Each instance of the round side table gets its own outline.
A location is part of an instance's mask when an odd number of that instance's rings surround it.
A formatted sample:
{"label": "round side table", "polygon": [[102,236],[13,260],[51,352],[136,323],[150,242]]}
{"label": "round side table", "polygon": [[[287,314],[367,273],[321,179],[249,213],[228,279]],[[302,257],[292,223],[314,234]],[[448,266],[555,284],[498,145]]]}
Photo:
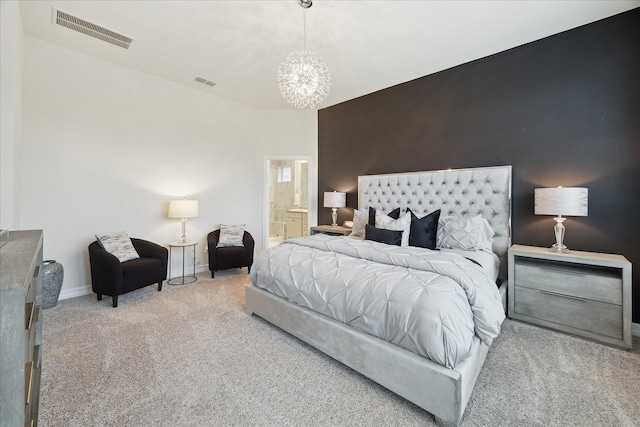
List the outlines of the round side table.
{"label": "round side table", "polygon": [[[166,282],[171,285],[181,285],[194,282],[198,279],[195,275],[195,267],[196,261],[195,248],[198,242],[187,240],[186,242],[176,241],[168,243],[169,249],[169,280]],[[172,254],[174,249],[182,249],[182,276],[178,276],[173,278],[171,277],[172,265]],[[193,269],[191,275],[185,275],[185,253],[187,248],[192,248],[193,262]]]}

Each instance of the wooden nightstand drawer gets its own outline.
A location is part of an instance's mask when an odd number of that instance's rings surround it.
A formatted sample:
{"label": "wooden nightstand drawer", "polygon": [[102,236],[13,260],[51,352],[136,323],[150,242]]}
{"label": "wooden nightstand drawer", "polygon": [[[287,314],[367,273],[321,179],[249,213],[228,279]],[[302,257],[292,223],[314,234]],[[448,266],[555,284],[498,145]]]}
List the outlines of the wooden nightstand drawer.
{"label": "wooden nightstand drawer", "polygon": [[608,269],[588,266],[537,260],[526,258],[519,258],[513,268],[518,281],[518,286],[536,289],[618,305],[622,305],[622,280],[619,273]]}
{"label": "wooden nightstand drawer", "polygon": [[567,296],[547,291],[515,286],[515,313],[541,320],[571,327],[615,338],[622,339],[622,306],[614,305],[593,300]]}

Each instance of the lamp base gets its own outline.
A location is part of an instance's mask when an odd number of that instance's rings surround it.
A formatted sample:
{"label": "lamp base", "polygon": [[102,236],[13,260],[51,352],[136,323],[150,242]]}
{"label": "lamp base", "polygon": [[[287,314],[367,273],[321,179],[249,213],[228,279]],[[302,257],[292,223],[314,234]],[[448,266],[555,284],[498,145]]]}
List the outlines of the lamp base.
{"label": "lamp base", "polygon": [[564,245],[563,245],[560,247],[557,246],[557,244],[553,244],[549,250],[552,252],[561,253],[569,253],[569,252],[568,248]]}
{"label": "lamp base", "polygon": [[337,220],[337,208],[333,207],[335,208],[332,208],[332,222],[331,226],[335,228],[336,227],[338,227]]}
{"label": "lamp base", "polygon": [[187,219],[186,218],[182,218],[182,235],[180,241],[182,243],[186,243],[188,240],[186,234],[186,223]]}
{"label": "lamp base", "polygon": [[554,233],[556,238],[556,242],[550,249],[550,251],[558,253],[569,253],[568,247],[563,244],[563,240],[565,232],[565,227],[562,223],[567,219],[560,216],[554,218],[556,224],[554,227]]}

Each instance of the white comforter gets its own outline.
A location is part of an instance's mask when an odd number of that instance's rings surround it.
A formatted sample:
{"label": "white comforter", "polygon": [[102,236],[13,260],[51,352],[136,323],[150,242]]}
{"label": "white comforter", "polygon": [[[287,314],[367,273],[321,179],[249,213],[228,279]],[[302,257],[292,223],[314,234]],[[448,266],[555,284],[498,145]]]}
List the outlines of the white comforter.
{"label": "white comforter", "polygon": [[319,234],[309,237],[290,239],[258,256],[250,273],[254,285],[370,334],[390,342],[447,367],[452,368],[469,353],[474,333],[488,346],[497,335],[505,317],[498,288],[479,266],[459,255],[412,247],[400,247],[346,237],[332,237]]}

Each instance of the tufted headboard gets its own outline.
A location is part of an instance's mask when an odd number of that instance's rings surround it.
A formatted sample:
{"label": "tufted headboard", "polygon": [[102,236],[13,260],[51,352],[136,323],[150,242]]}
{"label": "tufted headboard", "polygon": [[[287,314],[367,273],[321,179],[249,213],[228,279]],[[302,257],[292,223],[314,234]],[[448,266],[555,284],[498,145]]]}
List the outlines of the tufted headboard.
{"label": "tufted headboard", "polygon": [[360,210],[371,207],[386,213],[398,207],[404,212],[408,207],[419,216],[441,209],[441,216],[457,215],[464,216],[473,216],[478,214],[487,219],[494,231],[493,250],[500,259],[500,278],[505,280],[507,268],[507,253],[511,240],[511,166],[492,167],[391,174],[358,176],[358,205]]}

